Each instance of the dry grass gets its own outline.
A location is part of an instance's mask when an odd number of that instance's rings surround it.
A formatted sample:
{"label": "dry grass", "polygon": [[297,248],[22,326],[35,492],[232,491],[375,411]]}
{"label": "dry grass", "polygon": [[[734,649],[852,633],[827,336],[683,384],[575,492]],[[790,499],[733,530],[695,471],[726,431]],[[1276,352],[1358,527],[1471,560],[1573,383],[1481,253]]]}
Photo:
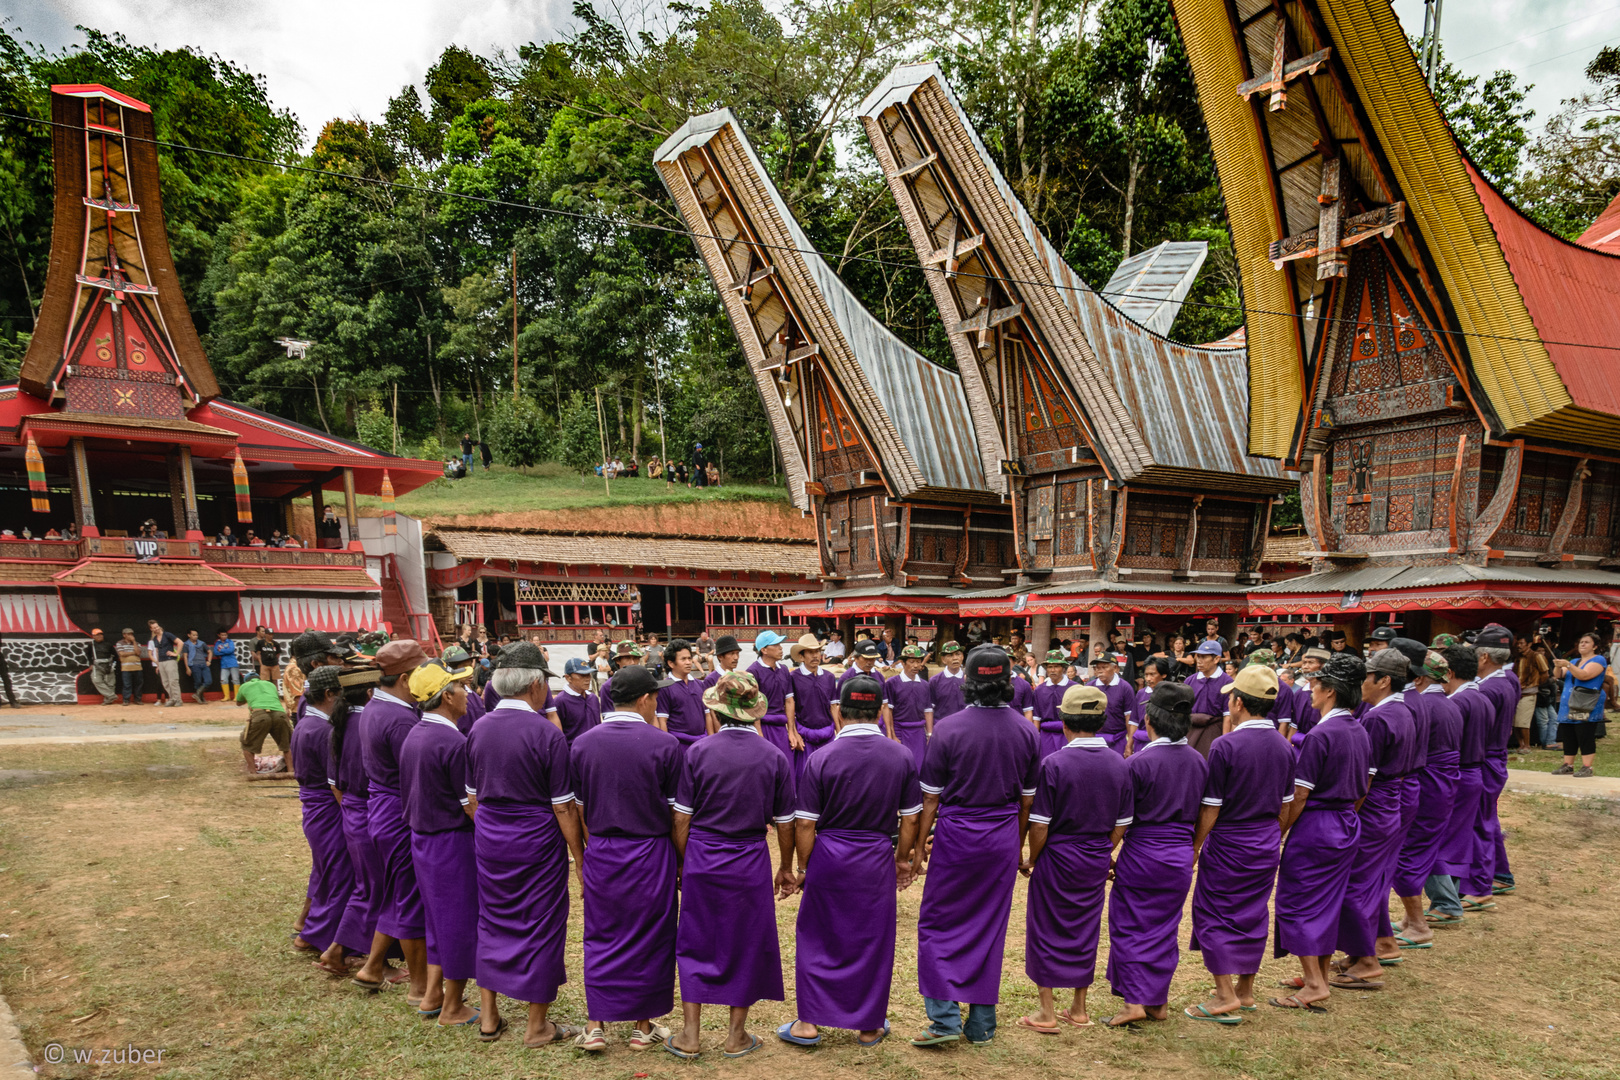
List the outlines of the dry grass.
{"label": "dry grass", "polygon": [[[290,787],[240,782],[234,743],[1,748],[0,830],[0,985],[37,1060],[45,1044],[165,1048],[164,1066],[61,1067],[44,1071],[56,1076],[321,1077],[673,1076],[715,1070],[747,1078],[792,1073],[817,1077],[852,1067],[895,1080],[927,1075],[1001,1077],[1139,1074],[1288,1080],[1308,1074],[1371,1066],[1373,1076],[1611,1078],[1620,979],[1611,960],[1620,941],[1620,870],[1612,856],[1620,831],[1620,804],[1510,796],[1504,809],[1521,890],[1493,912],[1441,933],[1439,946],[1389,970],[1386,993],[1336,995],[1326,1017],[1264,1009],[1232,1030],[1179,1019],[1132,1033],[1094,1029],[1041,1038],[1011,1024],[1034,1000],[1022,973],[1022,883],[1008,940],[1001,1033],[989,1048],[920,1052],[902,1041],[924,1019],[913,972],[917,887],[901,895],[901,941],[891,1013],[897,1037],[875,1051],[859,1051],[844,1032],[809,1054],[775,1042],[751,1059],[724,1063],[717,1054],[720,1011],[709,1009],[706,1057],[689,1067],[665,1055],[632,1055],[620,1045],[600,1060],[581,1061],[566,1050],[525,1051],[513,1040],[480,1046],[469,1030],[440,1031],[413,1018],[399,992],[365,997],[319,975],[287,945],[309,867]],[[1197,999],[1210,986],[1196,954],[1185,954],[1171,1001],[1178,1007]],[[582,1020],[576,896],[572,975],[555,1012],[564,1021]],[[793,1015],[787,1002],[758,1006],[752,1028],[763,1036]],[[784,961],[790,964],[795,900],[780,907]],[[1267,985],[1294,969],[1269,961],[1261,979]],[[1100,986],[1093,997],[1100,1015],[1115,1001]]]}

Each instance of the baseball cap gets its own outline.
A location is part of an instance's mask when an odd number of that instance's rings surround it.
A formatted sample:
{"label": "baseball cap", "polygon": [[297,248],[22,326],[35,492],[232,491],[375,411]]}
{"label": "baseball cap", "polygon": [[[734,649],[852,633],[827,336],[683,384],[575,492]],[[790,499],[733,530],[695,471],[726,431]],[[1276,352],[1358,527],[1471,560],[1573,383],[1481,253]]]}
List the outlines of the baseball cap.
{"label": "baseball cap", "polygon": [[1329,650],[1318,647],[1313,647],[1304,652],[1301,659],[1313,659],[1324,663],[1331,658],[1334,654]]}
{"label": "baseball cap", "polygon": [[398,675],[413,671],[423,663],[427,658],[419,642],[412,639],[399,639],[388,643],[379,649],[376,656],[377,665],[385,676]]}
{"label": "baseball cap", "polygon": [[1262,648],[1249,652],[1245,658],[1247,666],[1275,666],[1277,659],[1274,650]]}
{"label": "baseball cap", "polygon": [[453,682],[469,680],[472,674],[471,669],[453,671],[436,661],[431,661],[416,668],[410,675],[410,688],[412,696],[418,701],[425,701],[431,698]]}
{"label": "baseball cap", "polygon": [[502,650],[494,665],[494,670],[511,669],[539,669],[549,678],[553,675],[539,647],[532,642],[520,641],[509,644]]}
{"label": "baseball cap", "polygon": [[1421,642],[1414,639],[1403,637],[1396,637],[1390,641],[1390,648],[1404,655],[1411,666],[1411,673],[1414,678],[1421,673],[1428,651],[1427,647]]}
{"label": "baseball cap", "polygon": [[1478,647],[1485,648],[1512,648],[1514,643],[1512,633],[1503,626],[1496,623],[1490,623],[1477,632],[1473,643]]}
{"label": "baseball cap", "polygon": [[1248,664],[1238,671],[1233,680],[1232,685],[1235,690],[1248,696],[1268,700],[1275,700],[1279,692],[1279,682],[1276,672],[1265,664]]}
{"label": "baseball cap", "polygon": [[1214,640],[1206,639],[1199,644],[1194,651],[1194,655],[1209,655],[1220,656],[1223,651],[1219,642]]}
{"label": "baseball cap", "polygon": [[1007,682],[1011,676],[1011,662],[1006,652],[997,645],[979,645],[969,652],[965,663],[967,680],[978,682]]}
{"label": "baseball cap", "polygon": [[839,692],[839,703],[841,708],[851,707],[865,709],[876,709],[882,704],[882,689],[877,679],[868,675],[857,675],[845,681]]}
{"label": "baseball cap", "polygon": [[565,664],[565,675],[574,675],[578,674],[589,675],[594,671],[593,665],[587,660],[580,658],[571,658]]}
{"label": "baseball cap", "polygon": [[755,637],[754,648],[757,653],[770,646],[783,644],[786,640],[785,636],[769,630],[763,630]]}
{"label": "baseball cap", "polygon": [[452,645],[444,651],[441,658],[446,664],[455,665],[467,662],[471,659],[470,654],[462,647],[458,645]]}
{"label": "baseball cap", "polygon": [[627,704],[666,686],[673,685],[675,681],[671,679],[658,680],[644,665],[628,665],[614,673],[608,684],[609,699],[615,704]]}
{"label": "baseball cap", "polygon": [[1398,636],[1393,626],[1383,625],[1372,631],[1367,640],[1389,643],[1393,641]]}
{"label": "baseball cap", "polygon": [[1087,685],[1075,685],[1066,690],[1060,702],[1060,712],[1072,715],[1094,715],[1106,711],[1107,697],[1100,688]]}
{"label": "baseball cap", "polygon": [[876,658],[881,656],[881,652],[876,643],[868,638],[858,641],[852,651],[855,656]]}

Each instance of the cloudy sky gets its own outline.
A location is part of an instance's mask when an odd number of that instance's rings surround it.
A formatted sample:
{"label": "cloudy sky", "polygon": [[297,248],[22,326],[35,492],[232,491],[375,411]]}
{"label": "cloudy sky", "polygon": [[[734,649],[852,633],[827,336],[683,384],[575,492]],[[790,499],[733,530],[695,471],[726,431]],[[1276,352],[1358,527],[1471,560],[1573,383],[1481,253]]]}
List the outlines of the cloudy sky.
{"label": "cloudy sky", "polygon": [[[187,45],[219,54],[265,75],[273,101],[298,115],[309,137],[331,117],[376,117],[403,84],[418,82],[444,45],[452,42],[482,53],[555,38],[569,26],[570,0],[251,0],[8,0],[9,19],[25,38],[55,49],[81,41],[76,24],[121,32],[133,42],[169,47]],[[1584,85],[1583,68],[1601,45],[1620,43],[1620,0],[1448,0],[1441,32],[1448,57],[1471,75],[1507,68],[1535,87],[1530,98],[1541,122]],[[1396,11],[1415,35],[1422,27],[1423,0],[1395,0]]]}

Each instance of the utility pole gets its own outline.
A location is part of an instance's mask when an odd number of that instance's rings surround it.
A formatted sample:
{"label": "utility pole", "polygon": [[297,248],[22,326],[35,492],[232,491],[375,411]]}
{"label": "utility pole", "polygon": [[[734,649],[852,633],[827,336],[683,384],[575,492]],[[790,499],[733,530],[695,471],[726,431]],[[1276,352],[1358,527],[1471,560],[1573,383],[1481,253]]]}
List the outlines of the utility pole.
{"label": "utility pole", "polygon": [[513,368],[512,374],[514,403],[518,400],[519,388],[518,357],[518,315],[516,250],[515,245],[511,252],[511,277],[513,313],[512,346]]}
{"label": "utility pole", "polygon": [[393,385],[393,446],[391,452],[397,455],[398,451],[398,386],[396,381]]}
{"label": "utility pole", "polygon": [[1440,58],[1439,38],[1443,0],[1425,0],[1424,32],[1420,44],[1420,63],[1429,87],[1433,91],[1436,83]]}
{"label": "utility pole", "polygon": [[605,431],[605,421],[600,386],[595,391],[601,453],[601,464],[605,490],[607,494],[611,497],[611,488],[608,473],[608,446]]}

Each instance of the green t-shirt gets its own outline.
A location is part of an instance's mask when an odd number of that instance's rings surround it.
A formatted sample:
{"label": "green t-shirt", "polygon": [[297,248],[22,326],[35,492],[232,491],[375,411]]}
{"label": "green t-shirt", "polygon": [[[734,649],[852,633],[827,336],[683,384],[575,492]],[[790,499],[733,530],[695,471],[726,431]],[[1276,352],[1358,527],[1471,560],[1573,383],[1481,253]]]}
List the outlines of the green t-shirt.
{"label": "green t-shirt", "polygon": [[246,702],[250,709],[285,712],[278,690],[272,683],[258,679],[254,679],[240,685],[237,690],[237,700]]}

